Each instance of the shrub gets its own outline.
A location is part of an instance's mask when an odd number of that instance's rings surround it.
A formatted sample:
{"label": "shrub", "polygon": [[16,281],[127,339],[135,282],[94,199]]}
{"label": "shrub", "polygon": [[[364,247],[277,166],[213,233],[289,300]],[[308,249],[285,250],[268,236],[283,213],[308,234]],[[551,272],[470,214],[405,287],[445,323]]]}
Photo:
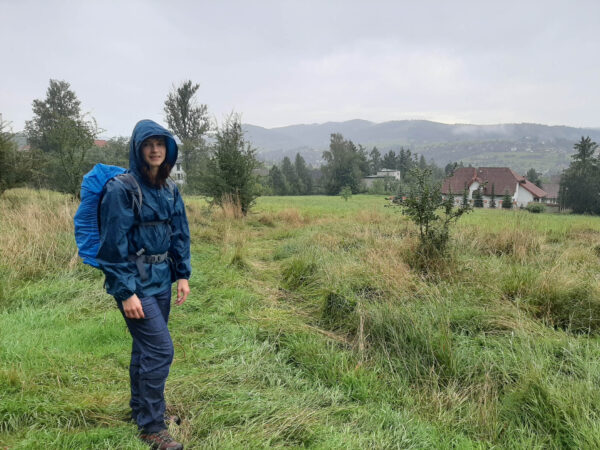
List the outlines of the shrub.
{"label": "shrub", "polygon": [[543,204],[535,203],[531,203],[526,206],[527,211],[528,211],[532,213],[541,213],[545,211],[545,207]]}
{"label": "shrub", "polygon": [[413,169],[411,173],[415,181],[407,198],[403,203],[403,214],[407,215],[419,228],[420,247],[419,252],[426,258],[437,256],[443,256],[446,252],[449,239],[450,226],[464,214],[472,210],[471,206],[463,203],[459,208],[454,208],[454,197],[450,194],[445,200],[441,194],[439,185],[433,185],[431,181],[431,169]]}
{"label": "shrub", "polygon": [[345,186],[341,189],[340,194],[340,196],[346,201],[348,201],[352,196],[352,191],[350,186]]}

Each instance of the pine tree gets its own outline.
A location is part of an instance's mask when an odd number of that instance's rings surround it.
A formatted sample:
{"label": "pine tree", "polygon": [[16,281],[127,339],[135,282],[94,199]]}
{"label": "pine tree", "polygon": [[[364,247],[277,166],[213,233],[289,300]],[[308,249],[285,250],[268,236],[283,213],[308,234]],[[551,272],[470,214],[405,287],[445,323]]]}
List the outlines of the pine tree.
{"label": "pine tree", "polygon": [[287,195],[288,191],[288,186],[285,177],[277,165],[273,165],[269,172],[269,183],[275,195]]}
{"label": "pine tree", "polygon": [[290,158],[286,156],[282,161],[281,170],[288,184],[289,192],[290,195],[301,195],[303,187],[301,185],[300,180],[297,174],[294,166],[291,162]]}
{"label": "pine tree", "polygon": [[219,205],[230,199],[239,204],[244,215],[248,212],[259,193],[258,181],[254,171],[259,165],[256,155],[256,151],[244,138],[240,117],[232,114],[221,127],[216,130],[215,141],[211,149],[211,155],[208,161],[206,177],[202,177],[201,192],[206,195],[212,197],[212,202]]}
{"label": "pine tree", "polygon": [[508,191],[509,190],[506,190],[502,201],[502,208],[505,209],[512,209],[513,206],[512,201],[512,197]]}
{"label": "pine tree", "polygon": [[489,207],[492,208],[496,208],[495,193],[495,186],[496,185],[492,184],[491,191],[491,197]]}
{"label": "pine tree", "polygon": [[308,195],[312,194],[312,178],[308,169],[305,161],[303,157],[298,152],[295,159],[294,168],[297,177],[299,181],[299,185],[301,186],[301,190],[298,194],[304,195]]}

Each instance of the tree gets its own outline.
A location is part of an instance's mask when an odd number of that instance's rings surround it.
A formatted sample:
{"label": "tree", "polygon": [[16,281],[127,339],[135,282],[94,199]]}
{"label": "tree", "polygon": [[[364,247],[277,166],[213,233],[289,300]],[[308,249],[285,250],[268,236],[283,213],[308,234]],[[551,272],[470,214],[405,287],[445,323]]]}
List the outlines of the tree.
{"label": "tree", "polygon": [[453,163],[449,163],[445,166],[444,170],[444,174],[446,177],[450,177],[453,176],[455,171],[458,166],[459,165],[455,162]]}
{"label": "tree", "polygon": [[89,151],[87,157],[89,164],[92,165],[99,163],[124,167],[128,167],[129,161],[129,137],[114,137],[105,142],[107,143],[101,147],[94,145]]}
{"label": "tree", "polygon": [[573,160],[570,165],[563,173],[561,177],[559,196],[559,201],[562,206],[567,208],[571,208],[574,213],[581,213],[600,214],[600,160],[594,154],[599,146],[589,138],[583,138],[573,146],[576,152],[572,157]]}
{"label": "tree", "polygon": [[491,197],[489,207],[492,208],[496,208],[495,193],[495,186],[496,185],[492,184],[491,191]]}
{"label": "tree", "polygon": [[393,170],[394,170],[398,167],[398,163],[396,155],[394,151],[390,150],[389,152],[384,155],[382,162],[382,168]]}
{"label": "tree", "polygon": [[222,126],[217,129],[214,143],[211,147],[211,153],[207,163],[207,172],[200,185],[201,192],[206,195],[212,197],[212,203],[220,205],[229,200],[240,205],[242,212],[245,216],[259,194],[259,187],[257,177],[254,172],[260,165],[256,157],[256,151],[249,143],[245,141],[239,116],[232,114],[227,118]]}
{"label": "tree", "polygon": [[532,168],[527,171],[525,178],[536,185],[536,186],[541,188],[541,184],[540,173],[539,173],[533,168]]}
{"label": "tree", "polygon": [[441,194],[439,185],[431,181],[431,169],[420,169],[416,168],[411,172],[415,181],[406,199],[402,202],[403,212],[419,227],[420,249],[420,254],[426,258],[441,256],[446,254],[451,224],[456,221],[464,214],[472,210],[470,205],[462,205],[458,208],[454,208],[454,197],[450,194],[445,200]]}
{"label": "tree", "polygon": [[87,168],[86,154],[92,146],[97,133],[97,127],[94,119],[89,119],[80,112],[80,102],[67,81],[51,80],[44,100],[34,100],[33,105],[34,118],[26,123],[26,132],[31,147],[39,149],[44,153],[39,164],[46,166],[44,171],[46,183],[49,187],[69,193],[75,196],[79,196],[79,188],[83,174]]}
{"label": "tree", "polygon": [[350,187],[349,186],[345,186],[341,189],[340,194],[340,196],[346,201],[348,201],[352,196],[352,191]]}
{"label": "tree", "polygon": [[0,120],[0,196],[6,190],[17,186],[29,180],[31,169],[31,161],[29,153],[19,152],[16,144],[13,139],[13,134],[5,129],[9,126],[6,122]]}
{"label": "tree", "polygon": [[376,174],[382,167],[382,162],[381,155],[377,147],[373,147],[369,154],[369,163],[370,173],[372,174]]}
{"label": "tree", "polygon": [[281,171],[287,182],[289,190],[289,195],[298,195],[302,193],[303,188],[300,184],[300,180],[292,163],[288,156],[283,159],[281,167]]}
{"label": "tree", "polygon": [[297,176],[299,180],[299,184],[302,188],[300,194],[305,195],[310,195],[312,192],[312,178],[308,169],[305,161],[303,157],[298,152],[295,159],[294,168]]}
{"label": "tree", "polygon": [[76,95],[70,88],[70,84],[67,81],[50,79],[48,88],[46,92],[46,100],[41,100],[37,99],[33,101],[33,110],[34,118],[30,121],[26,122],[25,129],[29,145],[33,148],[39,149],[45,152],[49,152],[55,149],[49,141],[49,134],[57,125],[59,120],[66,118],[77,120],[81,118],[80,103]]}
{"label": "tree", "polygon": [[505,209],[512,209],[513,206],[512,201],[512,197],[509,192],[508,190],[505,190],[502,201],[502,208]]}
{"label": "tree", "polygon": [[277,165],[273,165],[269,172],[269,183],[275,195],[287,195],[289,190],[285,177],[282,172]]}
{"label": "tree", "polygon": [[337,195],[344,186],[349,186],[353,193],[358,193],[362,177],[367,174],[363,172],[366,162],[364,155],[360,153],[355,145],[350,140],[345,140],[341,134],[331,134],[329,151],[322,152],[325,163],[322,169],[326,193],[329,195]]}
{"label": "tree", "polygon": [[180,150],[184,171],[186,175],[186,184],[191,191],[197,190],[201,183],[201,179],[207,163],[207,148],[204,137],[210,128],[206,105],[197,103],[196,94],[200,85],[189,80],[184,82],[178,87],[173,86],[164,104],[164,110],[167,123],[170,129],[182,142]]}

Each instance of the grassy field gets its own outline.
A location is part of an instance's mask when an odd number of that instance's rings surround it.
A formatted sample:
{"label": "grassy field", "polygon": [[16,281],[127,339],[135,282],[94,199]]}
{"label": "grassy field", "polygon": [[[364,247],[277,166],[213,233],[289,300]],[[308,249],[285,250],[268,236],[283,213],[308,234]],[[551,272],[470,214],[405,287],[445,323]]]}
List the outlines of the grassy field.
{"label": "grassy field", "polygon": [[[414,227],[379,196],[355,196],[346,202],[338,197],[262,197],[247,218],[235,220],[233,210],[209,209],[200,198],[186,198],[192,234],[193,271],[191,296],[184,306],[173,308],[171,328],[176,354],[166,389],[170,410],[182,416],[183,423],[171,431],[190,448],[529,448],[600,448],[600,218],[480,209],[462,219],[454,230],[451,257],[423,268],[415,254],[417,243]],[[77,205],[60,194],[13,189],[0,198],[0,448],[146,448],[136,440],[136,426],[127,422],[130,337],[112,298],[103,293],[101,273],[79,263],[73,238],[72,217]]]}

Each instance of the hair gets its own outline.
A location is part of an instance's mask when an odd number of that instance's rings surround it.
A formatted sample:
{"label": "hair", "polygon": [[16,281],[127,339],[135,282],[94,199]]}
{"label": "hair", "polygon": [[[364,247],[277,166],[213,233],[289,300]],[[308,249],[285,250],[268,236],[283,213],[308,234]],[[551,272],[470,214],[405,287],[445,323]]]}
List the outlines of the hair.
{"label": "hair", "polygon": [[150,176],[150,172],[148,164],[144,160],[141,169],[141,173],[144,179],[150,184],[161,187],[166,185],[167,180],[173,167],[165,160],[159,167],[159,169],[156,178],[153,180]]}

